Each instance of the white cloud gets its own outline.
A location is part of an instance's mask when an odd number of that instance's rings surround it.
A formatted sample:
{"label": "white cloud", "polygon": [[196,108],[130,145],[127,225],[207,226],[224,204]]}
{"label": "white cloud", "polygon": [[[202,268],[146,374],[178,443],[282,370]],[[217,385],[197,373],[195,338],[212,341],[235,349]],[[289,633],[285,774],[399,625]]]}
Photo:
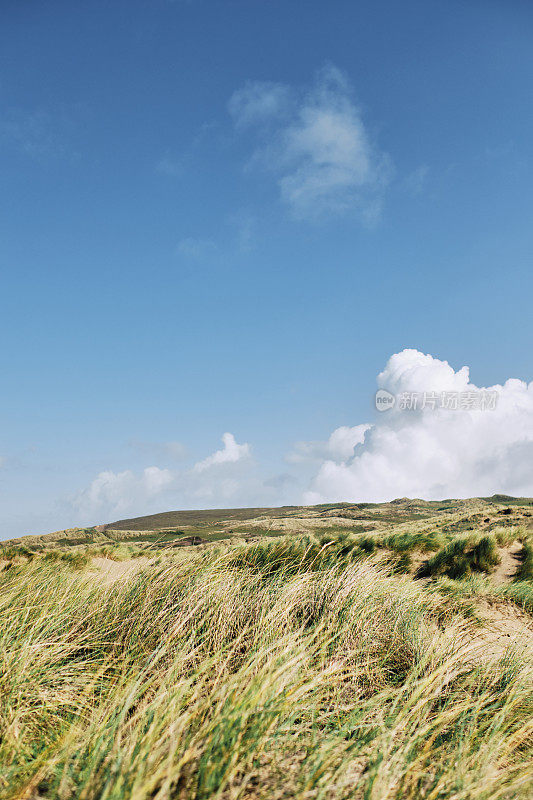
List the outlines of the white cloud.
{"label": "white cloud", "polygon": [[277,172],[281,198],[298,217],[310,219],[329,214],[358,213],[366,222],[374,221],[380,213],[383,193],[390,177],[391,167],[389,158],[374,145],[362,120],[360,111],[353,101],[350,87],[346,77],[341,71],[330,65],[320,70],[311,91],[290,102],[292,95],[288,87],[280,84],[249,83],[231,97],[229,106],[238,127],[255,124],[261,141],[251,160]]}
{"label": "white cloud", "polygon": [[145,468],[140,475],[136,475],[130,470],[116,473],[112,471],[103,471],[93,480],[88,489],[81,493],[75,502],[76,509],[83,515],[88,516],[101,513],[121,514],[150,500],[164,491],[172,483],[173,475],[169,470],[153,466]]}
{"label": "white cloud", "polygon": [[222,439],[224,447],[205,459],[195,464],[194,469],[198,473],[210,467],[223,464],[234,463],[250,456],[250,449],[249,444],[245,443],[241,445],[237,443],[234,436],[230,433],[224,433]]}
{"label": "white cloud", "polygon": [[[432,499],[489,495],[499,492],[517,495],[533,495],[533,384],[510,378],[503,386],[487,387],[499,394],[495,410],[467,410],[429,409],[411,411],[401,410],[398,405],[381,415],[366,431],[363,443],[358,446],[352,459],[338,464],[332,457],[324,460],[305,499],[309,503],[340,500],[351,501],[381,501],[404,495]],[[477,392],[479,387],[470,382],[468,366],[456,371],[446,362],[414,350],[405,350],[392,356],[378,378],[378,386],[396,395],[406,392]]]}
{"label": "white cloud", "polygon": [[301,463],[307,461],[329,459],[336,462],[343,462],[354,456],[354,448],[363,442],[366,431],[372,426],[363,424],[352,427],[341,426],[332,433],[327,441],[304,441],[296,442],[292,451],[287,455],[286,460],[290,463]]}
{"label": "white cloud", "polygon": [[[72,500],[71,507],[81,524],[92,523],[96,520],[108,521],[112,518],[136,516],[170,508],[188,508],[224,504],[236,498],[242,504],[249,492],[255,490],[260,480],[249,472],[243,474],[239,463],[250,455],[249,444],[238,444],[231,433],[225,433],[222,438],[224,447],[190,469],[174,470],[152,466],[146,468],[140,473],[135,473],[131,470],[116,472],[109,470],[100,472],[87,488]],[[152,450],[163,447],[166,454],[171,454],[177,450],[178,457],[183,455],[180,443],[172,442],[159,445],[140,443],[140,450]]]}

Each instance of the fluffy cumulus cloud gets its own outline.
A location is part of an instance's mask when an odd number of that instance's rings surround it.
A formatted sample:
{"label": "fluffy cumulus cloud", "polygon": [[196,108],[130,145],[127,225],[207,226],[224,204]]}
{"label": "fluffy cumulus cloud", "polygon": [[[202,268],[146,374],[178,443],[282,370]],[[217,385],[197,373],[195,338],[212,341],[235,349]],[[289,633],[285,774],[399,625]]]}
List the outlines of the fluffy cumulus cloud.
{"label": "fluffy cumulus cloud", "polygon": [[103,471],[91,482],[90,486],[77,497],[74,504],[79,512],[84,516],[103,511],[117,514],[126,513],[140,504],[150,503],[151,499],[162,493],[173,481],[172,471],[152,466],[144,469],[138,476],[129,469],[121,472]]}
{"label": "fluffy cumulus cloud", "polygon": [[277,173],[280,197],[298,217],[310,219],[330,214],[357,213],[366,221],[374,222],[380,212],[383,194],[391,173],[390,159],[374,143],[363,121],[360,110],[354,102],[350,85],[345,74],[330,64],[319,71],[312,89],[302,93],[281,84],[250,82],[232,96],[228,105],[237,129],[253,127],[257,135],[257,145],[252,159]]}
{"label": "fluffy cumulus cloud", "polygon": [[[396,396],[396,405],[383,413],[365,430],[363,440],[355,446],[353,456],[340,461],[332,457],[324,459],[305,498],[308,503],[340,500],[381,501],[404,495],[432,499],[488,495],[498,492],[520,495],[533,495],[533,384],[510,378],[502,385],[480,388],[470,381],[468,366],[456,371],[446,362],[414,350],[405,350],[392,356],[378,378],[378,387]],[[482,396],[489,399],[485,408],[476,408]],[[416,395],[418,408],[405,408]],[[443,397],[449,407],[441,407]]]}
{"label": "fluffy cumulus cloud", "polygon": [[[100,472],[92,481],[89,486],[72,500],[73,512],[82,520],[82,524],[93,524],[95,520],[108,521],[113,518],[146,514],[167,508],[201,507],[232,502],[236,504],[246,505],[246,494],[250,492],[257,478],[251,475],[243,476],[240,472],[240,463],[250,457],[250,447],[248,443],[239,444],[232,433],[225,433],[222,438],[223,447],[190,468],[172,469],[150,466],[138,473],[131,470],[116,472],[109,470]],[[169,458],[183,457],[187,454],[179,442],[158,443],[134,442],[135,449]]]}
{"label": "fluffy cumulus cloud", "polygon": [[353,427],[341,426],[332,433],[327,441],[300,441],[295,444],[293,450],[287,455],[286,459],[289,463],[296,464],[304,462],[328,459],[337,462],[344,462],[353,456],[355,447],[363,442],[366,431],[372,426],[368,424],[362,424]]}
{"label": "fluffy cumulus cloud", "polygon": [[203,460],[195,464],[194,469],[197,472],[201,472],[212,467],[230,463],[234,463],[246,458],[250,455],[250,449],[249,444],[245,443],[241,445],[237,443],[232,433],[224,433],[222,437],[224,447]]}

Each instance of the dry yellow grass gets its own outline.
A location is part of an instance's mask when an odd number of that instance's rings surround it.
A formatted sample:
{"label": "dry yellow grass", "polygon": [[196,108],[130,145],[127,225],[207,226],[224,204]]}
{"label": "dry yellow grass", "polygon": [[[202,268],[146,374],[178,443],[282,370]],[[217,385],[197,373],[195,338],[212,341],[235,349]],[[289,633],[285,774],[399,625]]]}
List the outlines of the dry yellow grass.
{"label": "dry yellow grass", "polygon": [[462,601],[362,560],[309,558],[288,540],[263,549],[242,547],[160,559],[160,563],[122,562],[120,580],[101,580],[95,566],[76,571],[70,563],[37,558],[0,572],[0,643],[2,655],[0,723],[1,800],[36,798],[100,800],[174,800],[178,798],[265,798],[354,798],[362,800],[530,798],[532,793],[533,669],[529,659],[511,647],[480,654],[480,628]]}

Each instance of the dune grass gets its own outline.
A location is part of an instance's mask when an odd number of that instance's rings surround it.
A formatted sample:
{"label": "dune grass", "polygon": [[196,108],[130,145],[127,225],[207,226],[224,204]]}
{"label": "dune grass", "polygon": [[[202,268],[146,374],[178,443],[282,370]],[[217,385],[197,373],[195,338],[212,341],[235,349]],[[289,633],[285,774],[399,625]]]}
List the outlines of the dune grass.
{"label": "dune grass", "polygon": [[530,540],[525,540],[522,544],[522,548],[519,568],[517,572],[516,579],[518,581],[533,581],[533,542]]}
{"label": "dune grass", "polygon": [[134,544],[119,543],[114,545],[91,546],[84,549],[84,554],[89,558],[99,557],[119,562],[142,557],[149,553],[160,552],[153,549],[149,551],[144,548]]}
{"label": "dune grass", "polygon": [[496,586],[485,576],[477,575],[462,579],[456,580],[445,577],[437,579],[435,586],[441,592],[459,601],[465,598],[476,599],[482,598],[494,602],[508,601],[529,613],[533,613],[533,582],[522,580]]}
{"label": "dune grass", "polygon": [[416,550],[423,552],[429,552],[437,550],[444,545],[445,541],[443,536],[435,531],[418,533],[411,531],[403,531],[400,533],[395,533],[385,536],[382,541],[383,546],[395,552],[406,553]]}
{"label": "dune grass", "polygon": [[490,573],[501,562],[497,550],[495,538],[490,534],[479,537],[461,536],[455,537],[419,568],[417,577],[426,577],[444,575],[450,578],[458,579],[466,577],[477,572]]}
{"label": "dune grass", "polygon": [[0,560],[7,561],[14,559],[19,559],[24,558],[30,560],[35,556],[35,551],[34,551],[27,547],[22,545],[11,545],[5,546],[0,546]]}
{"label": "dune grass", "polygon": [[533,668],[519,659],[486,660],[474,657],[468,623],[444,594],[369,564],[365,547],[307,540],[206,552],[186,560],[148,566],[126,580],[107,585],[59,560],[37,558],[0,573],[0,646],[2,655],[0,722],[0,799],[51,798],[90,800],[265,799],[356,798],[362,800],[475,800],[529,798],[532,790]]}

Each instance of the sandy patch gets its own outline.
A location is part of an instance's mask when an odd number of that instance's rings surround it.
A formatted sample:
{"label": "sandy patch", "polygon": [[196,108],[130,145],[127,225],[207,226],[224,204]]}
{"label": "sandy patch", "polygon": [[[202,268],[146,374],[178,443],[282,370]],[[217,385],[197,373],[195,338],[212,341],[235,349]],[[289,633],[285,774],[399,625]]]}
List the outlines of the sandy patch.
{"label": "sandy patch", "polygon": [[150,563],[150,559],[144,556],[135,559],[131,559],[123,561],[116,561],[109,559],[95,556],[92,560],[92,567],[99,571],[99,575],[107,582],[112,582],[130,577]]}

